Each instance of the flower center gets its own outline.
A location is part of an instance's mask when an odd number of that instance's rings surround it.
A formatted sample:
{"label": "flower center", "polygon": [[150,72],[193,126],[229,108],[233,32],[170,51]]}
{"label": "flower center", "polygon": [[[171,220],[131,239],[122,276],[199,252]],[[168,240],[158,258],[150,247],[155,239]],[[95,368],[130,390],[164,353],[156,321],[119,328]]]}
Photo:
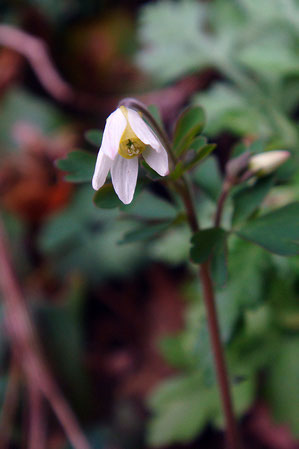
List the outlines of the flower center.
{"label": "flower center", "polygon": [[146,145],[137,137],[130,125],[128,119],[127,115],[127,111],[125,107],[121,106],[121,110],[125,116],[127,120],[127,125],[121,137],[119,145],[118,153],[123,157],[127,159],[130,159],[139,155],[146,149]]}

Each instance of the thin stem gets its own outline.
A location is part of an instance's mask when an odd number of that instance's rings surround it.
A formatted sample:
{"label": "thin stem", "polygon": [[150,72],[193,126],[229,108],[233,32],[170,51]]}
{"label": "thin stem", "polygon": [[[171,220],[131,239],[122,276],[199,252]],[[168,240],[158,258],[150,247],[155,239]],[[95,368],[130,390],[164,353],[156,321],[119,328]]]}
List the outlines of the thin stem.
{"label": "thin stem", "polygon": [[[227,433],[227,449],[240,449],[240,446],[236,421],[234,415],[231,394],[226,365],[221,340],[212,280],[210,275],[209,262],[201,265],[199,273],[203,289],[203,295],[207,313],[209,332],[210,333],[215,365],[220,392],[223,410],[225,417]],[[175,166],[176,158],[172,150],[172,147],[167,135],[154,118],[143,103],[133,98],[126,98],[118,104],[135,109],[142,112],[145,117],[157,133]],[[187,177],[183,176],[176,184],[177,189],[182,198],[186,211],[189,225],[193,233],[198,232],[200,228],[194,204],[192,191]],[[218,209],[218,215],[217,222],[220,221],[223,206],[227,193],[221,199]]]}
{"label": "thin stem", "polygon": [[223,184],[222,190],[218,200],[217,205],[214,223],[215,227],[219,227],[221,223],[221,221],[224,205],[227,198],[230,192],[232,186],[231,183],[225,180]]}
{"label": "thin stem", "polygon": [[[221,340],[220,331],[215,301],[214,288],[210,273],[209,262],[200,265],[199,275],[201,280],[203,291],[203,297],[207,314],[208,326],[213,352],[214,360],[218,382],[226,425],[227,449],[240,449],[241,446],[238,431],[237,425],[234,414],[232,399],[226,364]],[[199,229],[199,225],[193,205],[192,199],[189,195],[190,190],[187,190],[182,197],[184,202],[190,227],[196,233]],[[228,193],[223,194],[217,212],[215,222],[221,219],[221,214],[225,199]]]}
{"label": "thin stem", "polygon": [[200,276],[203,288],[203,296],[207,313],[208,325],[210,334],[214,357],[222,404],[226,422],[226,427],[227,449],[240,449],[240,443],[237,425],[234,414],[230,388],[227,370],[220,334],[219,324],[217,314],[213,285],[209,270],[209,263],[203,263],[200,268]]}

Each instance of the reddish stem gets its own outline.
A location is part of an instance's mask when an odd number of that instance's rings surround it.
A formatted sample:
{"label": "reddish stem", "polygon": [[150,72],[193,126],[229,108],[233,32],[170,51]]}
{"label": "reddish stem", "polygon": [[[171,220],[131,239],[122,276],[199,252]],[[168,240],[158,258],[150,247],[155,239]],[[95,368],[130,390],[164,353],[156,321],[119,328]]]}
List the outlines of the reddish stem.
{"label": "reddish stem", "polygon": [[[209,332],[211,341],[218,383],[221,397],[223,412],[225,417],[226,427],[226,441],[227,449],[240,449],[241,447],[237,424],[234,414],[231,392],[223,349],[221,339],[218,319],[213,284],[210,273],[209,261],[201,265],[199,272],[203,290],[203,295],[207,316]],[[185,183],[183,192],[181,193],[185,206],[190,227],[194,233],[199,231],[199,223],[197,219],[196,213],[192,198],[192,194],[187,183]],[[222,212],[225,200],[230,189],[224,188],[218,203],[215,220],[215,226],[219,226],[221,219]]]}
{"label": "reddish stem", "polygon": [[221,343],[221,339],[214,294],[213,285],[209,270],[209,262],[201,265],[200,270],[200,274],[203,290],[203,296],[207,313],[207,317],[213,352],[222,403],[224,413],[226,422],[227,436],[227,449],[239,449],[240,445],[238,431],[236,421],[234,416],[233,407],[230,388],[223,348]]}

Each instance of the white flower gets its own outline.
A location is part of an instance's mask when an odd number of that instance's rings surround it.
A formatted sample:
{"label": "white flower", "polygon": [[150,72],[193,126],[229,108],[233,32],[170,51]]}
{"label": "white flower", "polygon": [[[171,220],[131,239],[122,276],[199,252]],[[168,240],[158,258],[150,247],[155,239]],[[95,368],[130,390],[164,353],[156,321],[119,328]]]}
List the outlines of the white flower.
{"label": "white flower", "polygon": [[104,184],[109,171],[111,171],[112,183],[117,195],[124,204],[129,204],[133,198],[137,180],[138,170],[138,157],[142,155],[148,165],[160,175],[164,176],[169,173],[167,152],[152,130],[135,110],[122,106],[117,109],[107,118],[101,146],[98,155],[92,181],[92,185],[95,190],[100,189]]}
{"label": "white flower", "polygon": [[257,154],[251,157],[249,163],[249,167],[251,171],[257,174],[266,175],[271,173],[277,169],[281,165],[290,157],[290,152],[281,150],[277,150],[275,151],[270,151],[263,153]]}

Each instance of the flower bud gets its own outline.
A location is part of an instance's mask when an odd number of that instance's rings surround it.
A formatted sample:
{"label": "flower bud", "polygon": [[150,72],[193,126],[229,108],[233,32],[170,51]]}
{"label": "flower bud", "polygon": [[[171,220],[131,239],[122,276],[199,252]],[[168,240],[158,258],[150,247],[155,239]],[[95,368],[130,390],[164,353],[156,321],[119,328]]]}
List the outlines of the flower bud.
{"label": "flower bud", "polygon": [[288,151],[279,150],[275,151],[270,151],[263,153],[257,154],[251,157],[248,165],[250,170],[255,174],[262,175],[266,175],[271,173],[277,169],[281,165],[290,157],[290,153]]}

